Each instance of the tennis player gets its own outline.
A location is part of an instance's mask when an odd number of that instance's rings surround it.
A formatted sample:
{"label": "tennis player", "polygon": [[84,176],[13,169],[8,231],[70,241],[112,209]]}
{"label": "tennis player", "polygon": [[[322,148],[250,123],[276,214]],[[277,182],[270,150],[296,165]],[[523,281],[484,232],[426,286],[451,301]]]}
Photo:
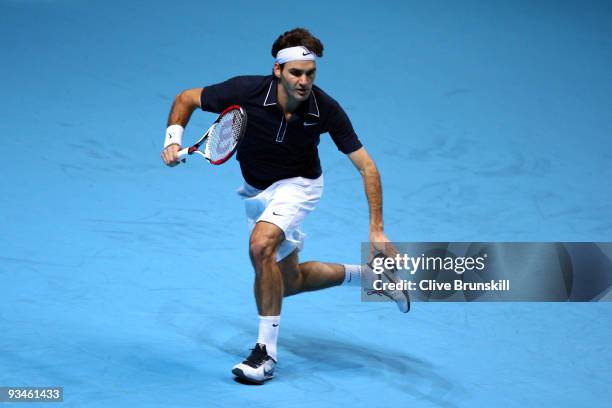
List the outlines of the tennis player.
{"label": "tennis player", "polygon": [[[324,182],[317,148],[321,134],[328,133],[339,150],[346,155],[362,175],[369,208],[369,237],[374,249],[387,254],[391,247],[383,227],[381,182],[375,164],[358,138],[347,115],[338,102],[314,84],[317,70],[317,59],[323,56],[323,44],[306,29],[297,28],[281,34],[273,44],[271,52],[275,59],[272,76],[239,76],[218,84],[183,91],[175,98],[169,117],[162,159],[169,167],[179,164],[177,152],[182,148],[181,137],[193,111],[197,108],[218,114],[233,103],[242,106],[248,114],[247,130],[236,154],[245,183],[238,192],[244,200],[250,233],[249,252],[255,275],[254,293],[259,315],[259,333],[255,347],[245,361],[233,367],[233,374],[249,382],[260,383],[272,378],[277,360],[277,343],[283,297],[345,284],[360,286],[362,277],[372,279],[372,268],[315,261],[300,263],[297,256],[305,241],[301,226],[305,217],[314,210],[322,195]],[[409,310],[408,293],[401,291],[377,291],[377,295],[384,295],[394,300],[402,313]],[[396,281],[398,277],[391,274],[381,274],[383,281]]]}

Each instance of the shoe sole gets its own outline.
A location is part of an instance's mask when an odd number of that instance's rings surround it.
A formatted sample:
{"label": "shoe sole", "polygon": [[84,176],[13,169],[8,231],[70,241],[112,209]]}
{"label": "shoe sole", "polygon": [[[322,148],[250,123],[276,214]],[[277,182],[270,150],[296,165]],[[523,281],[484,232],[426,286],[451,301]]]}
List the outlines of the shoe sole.
{"label": "shoe sole", "polygon": [[256,384],[258,385],[262,385],[267,381],[273,378],[273,376],[268,377],[263,380],[256,380],[246,376],[242,370],[238,368],[233,368],[232,373],[237,377],[250,383]]}
{"label": "shoe sole", "polygon": [[[410,297],[408,291],[402,290],[401,293],[406,297],[407,305],[407,309],[406,311],[400,310],[401,313],[408,313],[410,310],[411,304]],[[389,276],[386,272],[383,272],[383,274],[387,279],[390,282],[395,282],[393,283],[397,282]],[[388,296],[391,299],[395,301],[392,297]]]}

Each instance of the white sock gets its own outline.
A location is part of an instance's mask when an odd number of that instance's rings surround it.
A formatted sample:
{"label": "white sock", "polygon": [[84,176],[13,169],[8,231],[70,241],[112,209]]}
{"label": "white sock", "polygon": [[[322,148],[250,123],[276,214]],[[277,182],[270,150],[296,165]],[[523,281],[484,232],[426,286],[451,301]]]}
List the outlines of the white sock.
{"label": "white sock", "polygon": [[279,328],[280,316],[259,316],[260,321],[259,324],[259,332],[258,336],[257,343],[264,344],[266,348],[268,355],[277,361],[277,343]]}
{"label": "white sock", "polygon": [[345,274],[345,278],[342,284],[344,286],[361,286],[361,265],[350,265],[344,264]]}

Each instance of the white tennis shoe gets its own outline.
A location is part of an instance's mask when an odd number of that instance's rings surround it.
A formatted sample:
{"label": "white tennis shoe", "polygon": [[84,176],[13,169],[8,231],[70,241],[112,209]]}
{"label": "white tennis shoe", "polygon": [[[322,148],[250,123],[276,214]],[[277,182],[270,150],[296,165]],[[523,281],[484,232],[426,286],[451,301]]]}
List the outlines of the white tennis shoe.
{"label": "white tennis shoe", "polygon": [[276,361],[268,355],[265,344],[257,343],[249,356],[243,362],[238,364],[233,367],[232,372],[234,375],[246,381],[258,384],[262,384],[269,379],[273,378]]}
{"label": "white tennis shoe", "polygon": [[[369,296],[373,295],[384,296],[394,301],[401,313],[407,313],[410,309],[410,298],[407,290],[394,289],[394,290],[385,289],[381,290],[375,290],[372,283],[376,280],[381,280],[383,284],[388,283],[400,284],[401,278],[396,268],[386,269],[380,274],[375,274],[370,263],[361,268],[366,272],[367,276],[366,282],[367,294]],[[374,257],[386,257],[382,254],[379,254]]]}

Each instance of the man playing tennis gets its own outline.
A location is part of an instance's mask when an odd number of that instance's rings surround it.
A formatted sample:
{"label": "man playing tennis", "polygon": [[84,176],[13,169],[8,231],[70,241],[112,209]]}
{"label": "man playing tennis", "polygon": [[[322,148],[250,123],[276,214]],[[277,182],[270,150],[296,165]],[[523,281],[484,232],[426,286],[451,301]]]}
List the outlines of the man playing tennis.
{"label": "man playing tennis", "polygon": [[[280,35],[271,47],[275,61],[272,76],[239,76],[218,84],[187,90],[177,95],[170,113],[162,159],[169,167],[177,164],[183,130],[195,108],[217,113],[234,104],[242,106],[248,114],[248,124],[244,138],[237,151],[237,156],[245,182],[238,192],[244,199],[250,232],[249,252],[255,272],[254,292],[259,316],[259,334],[255,347],[247,359],[233,367],[233,374],[250,382],[261,383],[272,378],[277,359],[277,342],[283,297],[344,284],[359,286],[362,275],[369,280],[373,272],[368,267],[311,261],[302,263],[298,262],[298,253],[303,246],[304,236],[300,227],[306,215],[313,211],[323,192],[323,178],[317,148],[321,134],[329,133],[340,151],[346,154],[361,174],[369,207],[369,239],[375,249],[387,253],[391,247],[383,229],[381,184],[377,168],[355,133],[347,115],[337,102],[313,84],[316,76],[316,59],[323,56],[323,44],[306,29],[297,28]],[[394,300],[402,313],[409,310],[408,294],[402,291],[377,291]],[[380,277],[383,281],[395,281],[397,277],[383,273]]]}

